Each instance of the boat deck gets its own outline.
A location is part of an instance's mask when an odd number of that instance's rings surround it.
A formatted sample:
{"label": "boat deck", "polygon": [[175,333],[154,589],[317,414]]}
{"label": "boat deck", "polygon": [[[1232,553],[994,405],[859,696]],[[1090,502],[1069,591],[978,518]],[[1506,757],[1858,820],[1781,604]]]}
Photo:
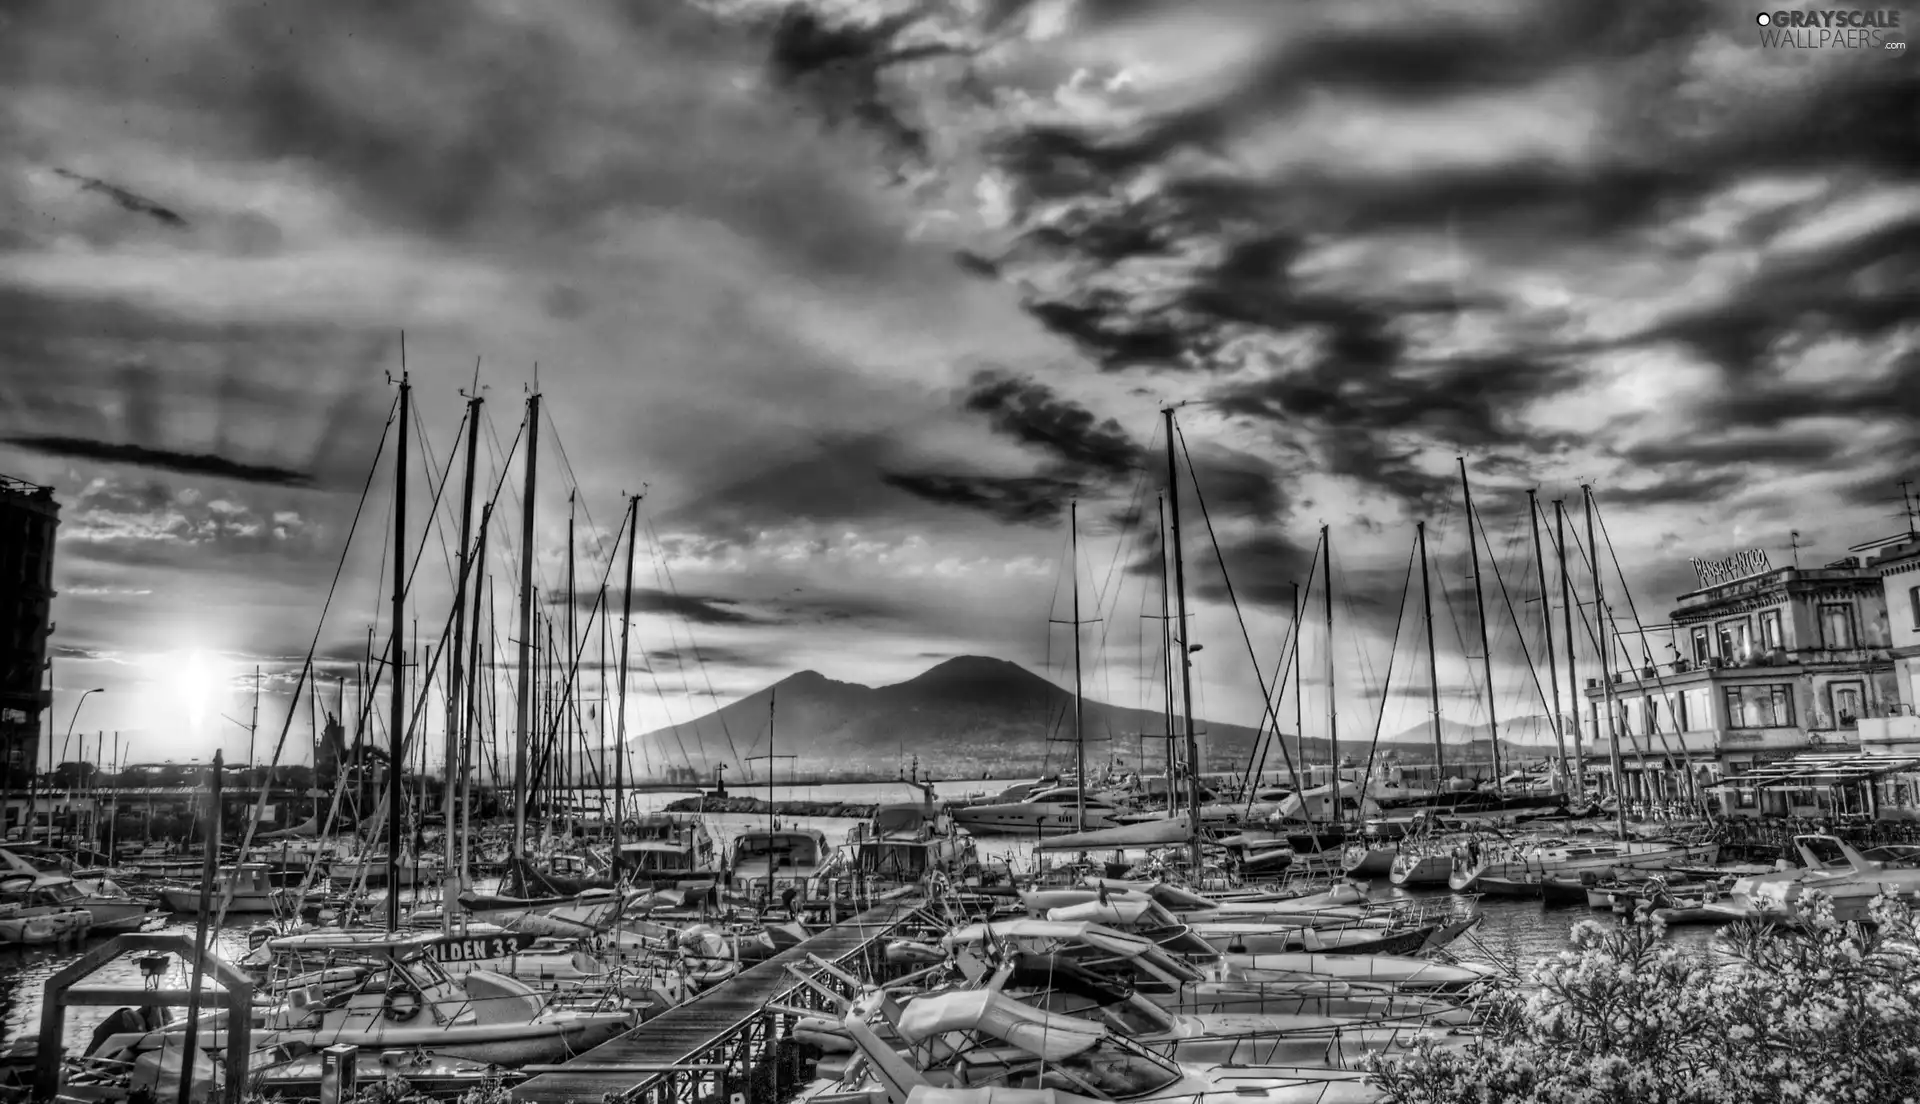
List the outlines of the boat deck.
{"label": "boat deck", "polygon": [[608,1094],[623,1094],[665,1071],[697,1064],[704,1054],[797,985],[786,965],[804,963],[811,954],[833,963],[889,933],[922,905],[917,899],[877,905],[741,972],[731,980],[657,1016],[622,1035],[568,1060],[560,1070],[536,1075],[512,1089],[517,1104],[601,1104]]}

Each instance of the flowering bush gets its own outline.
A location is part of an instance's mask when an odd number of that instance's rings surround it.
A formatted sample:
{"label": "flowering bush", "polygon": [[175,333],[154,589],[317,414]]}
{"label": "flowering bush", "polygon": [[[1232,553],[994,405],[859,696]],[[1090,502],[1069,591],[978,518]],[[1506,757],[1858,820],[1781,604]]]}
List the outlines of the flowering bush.
{"label": "flowering bush", "polygon": [[1427,1046],[1402,1059],[1375,1059],[1370,1070],[1391,1104],[1573,1104],[1920,1104],[1920,919],[1907,907],[1876,898],[1869,924],[1837,924],[1825,895],[1808,894],[1805,926],[1793,930],[1743,923],[1723,932],[1718,960],[1668,944],[1661,925],[1642,916],[1614,927],[1583,921],[1573,931],[1573,949],[1540,963],[1532,986],[1492,996],[1484,1035],[1467,1048],[1443,1052]]}

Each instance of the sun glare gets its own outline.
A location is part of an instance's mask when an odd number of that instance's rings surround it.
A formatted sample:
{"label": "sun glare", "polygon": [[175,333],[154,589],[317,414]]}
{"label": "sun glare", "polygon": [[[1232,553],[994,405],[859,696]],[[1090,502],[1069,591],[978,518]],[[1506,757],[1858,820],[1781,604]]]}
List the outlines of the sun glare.
{"label": "sun glare", "polygon": [[188,652],[177,664],[174,675],[174,689],[179,702],[185,709],[191,724],[195,729],[200,728],[218,705],[225,686],[224,664],[215,655],[199,650]]}

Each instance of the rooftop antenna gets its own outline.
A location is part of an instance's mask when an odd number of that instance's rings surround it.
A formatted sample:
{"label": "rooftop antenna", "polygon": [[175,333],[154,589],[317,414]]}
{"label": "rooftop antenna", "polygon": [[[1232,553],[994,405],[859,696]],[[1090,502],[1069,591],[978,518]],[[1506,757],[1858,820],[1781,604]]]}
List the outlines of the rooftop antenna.
{"label": "rooftop antenna", "polygon": [[1794,569],[1799,569],[1798,552],[1798,539],[1800,535],[1800,531],[1794,530],[1790,532],[1790,547],[1792,552],[1793,562]]}
{"label": "rooftop antenna", "polygon": [[1909,492],[1914,482],[1909,479],[1904,479],[1898,482],[1902,491],[1903,503],[1903,511],[1907,520],[1909,536],[1917,535],[1916,526],[1916,513],[1920,511],[1920,500]]}

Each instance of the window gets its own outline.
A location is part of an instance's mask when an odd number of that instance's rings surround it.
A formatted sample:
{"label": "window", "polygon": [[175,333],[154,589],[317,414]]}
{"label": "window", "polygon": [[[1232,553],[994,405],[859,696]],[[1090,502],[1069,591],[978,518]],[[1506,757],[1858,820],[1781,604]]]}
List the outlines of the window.
{"label": "window", "polygon": [[1913,628],[1920,632],[1920,586],[1914,586],[1909,592]]}
{"label": "window", "polygon": [[1791,686],[1762,684],[1728,687],[1724,691],[1728,716],[1728,723],[1730,728],[1751,728],[1784,727],[1794,725]]}
{"label": "window", "polygon": [[1824,645],[1830,649],[1848,649],[1856,647],[1851,605],[1846,604],[1824,604],[1819,607]]}
{"label": "window", "polygon": [[1858,719],[1862,716],[1863,692],[1863,685],[1859,683],[1842,683],[1832,685],[1829,690],[1834,721],[1838,728],[1856,728]]}
{"label": "window", "polygon": [[[1706,627],[1697,627],[1692,630],[1693,659],[1698,664],[1705,664],[1711,659],[1711,652],[1709,632]],[[1920,627],[1920,588],[1916,588],[1916,625]]]}
{"label": "window", "polygon": [[1643,718],[1643,699],[1637,698],[1620,699],[1623,735],[1638,736],[1645,734]]}
{"label": "window", "polygon": [[1709,688],[1701,687],[1682,691],[1680,704],[1681,716],[1677,719],[1679,727],[1685,731],[1711,730],[1716,727],[1711,709]]}
{"label": "window", "polygon": [[1646,712],[1646,733],[1650,735],[1661,731],[1661,704],[1658,698],[1650,697],[1645,700]]}
{"label": "window", "polygon": [[1760,614],[1760,628],[1763,647],[1770,651],[1784,648],[1782,619],[1779,611],[1770,611]]}
{"label": "window", "polygon": [[1743,618],[1738,620],[1722,622],[1718,626],[1718,632],[1721,658],[1730,662],[1747,658],[1752,652],[1752,643],[1750,622]]}

